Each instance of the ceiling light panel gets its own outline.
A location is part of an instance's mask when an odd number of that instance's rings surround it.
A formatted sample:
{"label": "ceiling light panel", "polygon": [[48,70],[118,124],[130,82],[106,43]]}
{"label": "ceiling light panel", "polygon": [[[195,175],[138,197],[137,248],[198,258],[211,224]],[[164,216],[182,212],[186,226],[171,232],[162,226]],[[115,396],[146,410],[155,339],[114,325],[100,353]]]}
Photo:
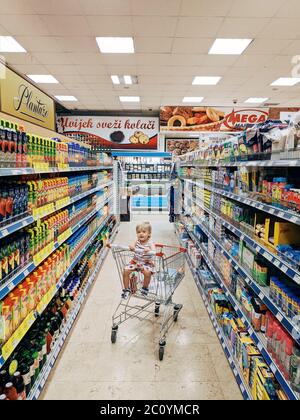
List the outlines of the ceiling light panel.
{"label": "ceiling light panel", "polygon": [[36,83],[42,83],[55,84],[59,83],[55,77],[51,75],[36,75],[28,74],[27,77],[34,81]]}
{"label": "ceiling light panel", "polygon": [[107,53],[124,54],[126,53],[131,54],[135,52],[133,38],[129,37],[97,37],[96,40],[100,50],[103,53]]}
{"label": "ceiling light panel", "polygon": [[182,102],[185,103],[201,103],[203,101],[204,97],[184,97]]}
{"label": "ceiling light panel", "polygon": [[219,38],[221,39],[216,39],[209,52],[209,54],[224,55],[238,55],[242,54],[251,43],[254,40],[250,39],[233,39]]}
{"label": "ceiling light panel", "polygon": [[133,103],[136,102],[140,102],[140,97],[136,96],[120,96],[119,98],[121,102],[129,102]]}
{"label": "ceiling light panel", "polygon": [[76,97],[67,95],[58,95],[54,97],[60,101],[65,102],[74,102],[79,100]]}
{"label": "ceiling light panel", "polygon": [[9,36],[0,36],[0,52],[7,53],[11,52],[16,53],[25,53],[27,52],[13,37]]}
{"label": "ceiling light panel", "polygon": [[256,97],[252,97],[250,98],[249,98],[244,102],[247,103],[260,104],[265,102],[270,98],[262,98]]}
{"label": "ceiling light panel", "polygon": [[192,84],[195,85],[217,85],[218,83],[221,79],[221,77],[212,77],[196,76],[194,79]]}
{"label": "ceiling light panel", "polygon": [[291,77],[291,78],[286,77],[282,77],[274,81],[271,85],[272,86],[294,86],[300,82],[300,78],[296,78]]}

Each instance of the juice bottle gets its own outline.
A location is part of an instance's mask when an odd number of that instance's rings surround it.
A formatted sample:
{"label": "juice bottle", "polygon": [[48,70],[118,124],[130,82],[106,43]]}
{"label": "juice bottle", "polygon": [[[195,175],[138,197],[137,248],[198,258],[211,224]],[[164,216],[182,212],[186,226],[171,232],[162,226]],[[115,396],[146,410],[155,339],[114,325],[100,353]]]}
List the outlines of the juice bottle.
{"label": "juice bottle", "polygon": [[26,318],[29,313],[29,302],[28,289],[24,283],[23,285],[24,281],[21,285],[18,286],[18,291],[19,291],[21,307],[20,314],[20,322],[21,322]]}
{"label": "juice bottle", "polygon": [[2,279],[4,279],[8,276],[9,272],[9,262],[8,264],[9,258],[9,250],[8,246],[3,246],[2,249]]}
{"label": "juice bottle", "polygon": [[29,136],[24,132],[22,132],[22,149],[23,147],[22,156],[22,167],[27,167],[28,162],[27,159],[27,152],[28,154],[27,148]]}
{"label": "juice bottle", "polygon": [[5,387],[5,394],[9,400],[17,400],[18,398],[17,390],[16,389],[13,385],[13,383],[9,382],[8,382]]}
{"label": "juice bottle", "polygon": [[31,388],[31,382],[30,369],[29,367],[25,362],[18,367],[23,379],[25,389],[25,393],[27,397],[28,396],[30,392]]}
{"label": "juice bottle", "polygon": [[17,394],[17,399],[20,400],[25,400],[26,398],[25,384],[24,383],[23,377],[22,377],[20,372],[15,372],[13,376],[13,384],[16,390]]}
{"label": "juice bottle", "polygon": [[23,165],[23,137],[22,133],[18,131],[16,134],[16,166],[17,168],[21,168]]}
{"label": "juice bottle", "polygon": [[16,330],[20,324],[21,318],[21,313],[20,296],[19,296],[17,291],[15,290],[15,291],[10,293],[9,296],[10,299],[12,303],[12,325],[13,331],[17,331]]}
{"label": "juice bottle", "polygon": [[2,304],[2,316],[4,328],[3,333],[3,341],[5,342],[9,339],[12,334],[13,330],[13,303],[9,297],[8,297],[6,298],[5,298]]}

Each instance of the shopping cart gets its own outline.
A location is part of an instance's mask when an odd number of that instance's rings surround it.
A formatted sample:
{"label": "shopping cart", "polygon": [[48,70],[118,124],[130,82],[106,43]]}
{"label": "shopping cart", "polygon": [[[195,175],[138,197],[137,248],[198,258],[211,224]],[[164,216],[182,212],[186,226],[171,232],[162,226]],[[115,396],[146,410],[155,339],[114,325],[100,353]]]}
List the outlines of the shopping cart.
{"label": "shopping cart", "polygon": [[[131,275],[130,284],[131,293],[126,301],[122,298],[113,315],[112,320],[111,342],[115,344],[117,337],[118,327],[129,319],[137,319],[141,321],[146,320],[160,324],[159,355],[159,360],[163,360],[165,345],[166,347],[166,335],[173,323],[177,321],[179,312],[184,305],[172,303],[172,296],[183,278],[185,273],[185,248],[155,244],[156,251],[153,255],[155,262],[155,274],[152,275],[151,282],[149,286],[149,293],[145,296],[140,291],[143,284],[143,276],[139,268]],[[129,265],[133,259],[134,253],[129,248],[116,245],[112,245],[111,248],[117,267],[122,289],[123,289],[123,275],[125,267]]]}

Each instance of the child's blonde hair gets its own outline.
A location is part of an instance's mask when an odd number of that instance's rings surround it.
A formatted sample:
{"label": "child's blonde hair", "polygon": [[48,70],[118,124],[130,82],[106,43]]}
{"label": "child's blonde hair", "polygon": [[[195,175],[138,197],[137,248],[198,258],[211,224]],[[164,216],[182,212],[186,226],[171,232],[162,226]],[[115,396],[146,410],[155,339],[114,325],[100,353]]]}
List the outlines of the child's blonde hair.
{"label": "child's blonde hair", "polygon": [[148,231],[151,236],[152,232],[152,227],[150,223],[148,222],[144,222],[139,224],[136,226],[136,232],[138,232],[140,230],[144,230]]}

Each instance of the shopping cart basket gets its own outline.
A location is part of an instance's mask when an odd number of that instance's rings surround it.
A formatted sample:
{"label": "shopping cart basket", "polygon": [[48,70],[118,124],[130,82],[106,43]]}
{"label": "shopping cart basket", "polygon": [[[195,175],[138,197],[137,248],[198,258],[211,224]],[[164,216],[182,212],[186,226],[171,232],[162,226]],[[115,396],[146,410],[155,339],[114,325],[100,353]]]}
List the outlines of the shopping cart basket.
{"label": "shopping cart basket", "polygon": [[[131,281],[130,283],[131,293],[126,301],[122,298],[114,313],[112,319],[112,324],[111,341],[115,344],[117,337],[118,327],[127,320],[135,318],[141,321],[147,320],[153,323],[157,322],[160,326],[159,353],[159,360],[163,360],[165,345],[166,347],[166,335],[173,323],[177,321],[179,312],[184,305],[172,303],[172,296],[183,278],[185,273],[185,248],[155,244],[156,251],[153,255],[155,262],[155,272],[152,276],[149,288],[149,293],[145,296],[140,292],[143,282],[143,276],[139,268],[131,275]],[[122,289],[123,289],[123,275],[125,267],[133,260],[134,254],[129,248],[116,245],[112,245],[111,248],[117,267]]]}

